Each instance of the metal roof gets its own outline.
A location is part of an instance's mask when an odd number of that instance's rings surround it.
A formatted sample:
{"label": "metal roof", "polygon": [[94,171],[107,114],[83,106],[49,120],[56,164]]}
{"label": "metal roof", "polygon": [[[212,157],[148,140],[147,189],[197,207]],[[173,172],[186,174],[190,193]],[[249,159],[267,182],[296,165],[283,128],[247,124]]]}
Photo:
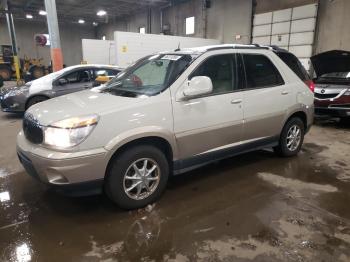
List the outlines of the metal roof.
{"label": "metal roof", "polygon": [[[97,0],[94,1],[90,0],[56,0],[56,4],[58,16],[60,22],[67,21],[75,22],[79,19],[83,19],[87,22],[107,22],[108,20],[127,16],[139,13],[139,12],[144,11],[151,7],[161,7],[169,4],[171,0]],[[38,10],[45,10],[44,4],[44,0],[9,0],[9,7],[14,15],[15,19],[25,19],[25,15],[29,13],[33,15],[33,20],[45,20],[45,17],[38,14]],[[100,10],[105,10],[108,14],[105,16],[99,17],[95,14]]]}

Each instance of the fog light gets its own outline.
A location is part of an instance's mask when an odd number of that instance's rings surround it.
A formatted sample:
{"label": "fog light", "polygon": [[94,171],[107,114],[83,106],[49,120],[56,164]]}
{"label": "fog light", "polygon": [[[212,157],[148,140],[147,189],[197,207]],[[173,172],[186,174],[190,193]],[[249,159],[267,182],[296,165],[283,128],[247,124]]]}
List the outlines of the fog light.
{"label": "fog light", "polygon": [[52,184],[60,185],[67,184],[69,183],[68,179],[64,176],[60,174],[57,170],[51,168],[47,170],[47,178],[49,183]]}

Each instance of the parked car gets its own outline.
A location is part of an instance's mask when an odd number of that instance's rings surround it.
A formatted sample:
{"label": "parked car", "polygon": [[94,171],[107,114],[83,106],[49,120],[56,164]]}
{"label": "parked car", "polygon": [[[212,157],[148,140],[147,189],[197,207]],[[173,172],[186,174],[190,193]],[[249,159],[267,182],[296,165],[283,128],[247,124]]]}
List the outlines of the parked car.
{"label": "parked car", "polygon": [[19,113],[23,112],[33,105],[51,98],[91,88],[94,86],[94,81],[101,71],[102,73],[110,75],[117,75],[121,70],[120,68],[106,65],[78,65],[67,67],[61,70],[47,75],[38,79],[28,82],[24,86],[11,88],[7,93],[1,95],[1,107],[4,112],[14,112]]}
{"label": "parked car", "polygon": [[17,149],[20,161],[30,175],[61,190],[76,192],[83,188],[88,190],[104,188],[109,197],[122,208],[129,209],[140,208],[155,201],[165,189],[169,175],[183,173],[205,164],[242,153],[272,146],[278,154],[287,157],[297,155],[302,145],[304,136],[313,122],[313,91],[275,54],[281,51],[268,47],[237,45],[221,45],[163,53],[146,57],[124,71],[102,88],[62,96],[29,108],[24,117],[23,128],[17,139]]}
{"label": "parked car", "polygon": [[314,80],[316,85],[315,90],[315,111],[317,115],[324,115],[333,117],[350,118],[350,51],[333,50],[316,55],[311,58],[314,69],[317,76]]}

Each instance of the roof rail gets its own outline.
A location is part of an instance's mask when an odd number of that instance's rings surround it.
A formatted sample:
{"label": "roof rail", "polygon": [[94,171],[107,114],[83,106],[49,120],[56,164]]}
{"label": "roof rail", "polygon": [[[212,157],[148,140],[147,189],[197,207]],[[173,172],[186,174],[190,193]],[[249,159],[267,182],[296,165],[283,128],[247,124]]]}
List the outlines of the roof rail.
{"label": "roof rail", "polygon": [[205,50],[210,51],[211,51],[227,49],[260,49],[269,50],[270,48],[266,46],[261,46],[257,44],[253,44],[251,45],[228,45],[218,46],[210,47],[207,49]]}

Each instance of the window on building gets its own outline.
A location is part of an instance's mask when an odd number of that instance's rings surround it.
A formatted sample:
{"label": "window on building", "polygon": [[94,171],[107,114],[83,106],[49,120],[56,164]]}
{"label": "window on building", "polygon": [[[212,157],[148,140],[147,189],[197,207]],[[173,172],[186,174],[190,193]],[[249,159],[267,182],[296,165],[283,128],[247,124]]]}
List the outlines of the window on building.
{"label": "window on building", "polygon": [[195,17],[188,17],[187,19],[186,17],[185,23],[186,29],[185,27],[186,33],[186,35],[190,35],[195,33]]}
{"label": "window on building", "polygon": [[139,33],[144,34],[146,34],[146,28],[144,27],[140,27],[139,29]]}

